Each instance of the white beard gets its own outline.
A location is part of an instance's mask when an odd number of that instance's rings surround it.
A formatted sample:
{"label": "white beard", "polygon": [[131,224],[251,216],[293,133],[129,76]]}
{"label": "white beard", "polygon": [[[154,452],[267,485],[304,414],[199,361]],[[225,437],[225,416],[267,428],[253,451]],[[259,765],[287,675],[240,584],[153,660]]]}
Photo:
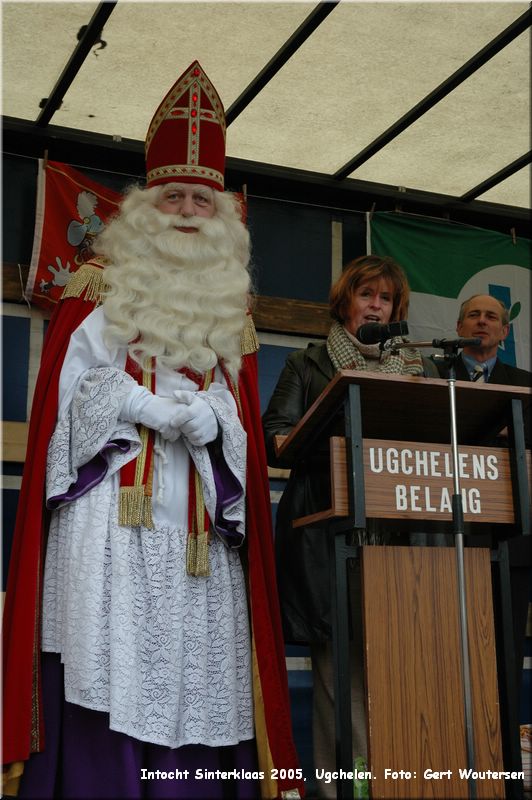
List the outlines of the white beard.
{"label": "white beard", "polygon": [[[113,221],[99,239],[98,250],[112,262],[105,269],[105,279],[110,288],[104,299],[104,311],[109,324],[106,333],[107,344],[127,345],[132,358],[145,368],[154,355],[160,364],[176,369],[186,366],[201,374],[214,367],[220,358],[234,379],[238,375],[241,359],[241,335],[245,325],[250,283],[247,267],[249,256],[249,236],[239,218],[234,202],[223,195],[217,199],[217,214],[212,218],[182,218],[161,213],[149,201],[156,191],[136,189],[124,201],[122,215]],[[198,227],[198,233],[186,233],[176,230],[175,225]]]}

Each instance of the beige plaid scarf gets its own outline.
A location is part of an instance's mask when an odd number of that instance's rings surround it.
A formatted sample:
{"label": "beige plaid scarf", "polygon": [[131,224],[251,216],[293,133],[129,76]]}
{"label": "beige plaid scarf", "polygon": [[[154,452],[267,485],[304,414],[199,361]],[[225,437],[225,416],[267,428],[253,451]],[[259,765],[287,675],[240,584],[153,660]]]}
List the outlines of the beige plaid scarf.
{"label": "beige plaid scarf", "polygon": [[[417,348],[403,348],[394,353],[387,350],[381,352],[379,345],[363,345],[349,335],[345,329],[339,322],[335,321],[331,327],[327,341],[327,351],[332,363],[337,370],[359,370],[412,375],[422,375],[424,371],[421,355]],[[401,337],[394,337],[391,342],[400,343],[404,341]]]}

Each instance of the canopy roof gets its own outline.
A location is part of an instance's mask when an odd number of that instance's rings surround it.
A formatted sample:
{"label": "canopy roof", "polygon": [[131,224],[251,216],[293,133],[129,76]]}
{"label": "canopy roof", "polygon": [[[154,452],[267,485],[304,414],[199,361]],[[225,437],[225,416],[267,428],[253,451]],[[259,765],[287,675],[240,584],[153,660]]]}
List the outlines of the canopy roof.
{"label": "canopy roof", "polygon": [[136,2],[121,0],[114,2],[3,2],[3,114],[43,131],[49,125],[142,143],[153,112],[176,78],[196,57],[213,81],[225,105],[228,120],[227,155],[231,158],[317,173],[342,183],[350,179],[523,208],[530,204],[530,73],[529,8],[526,2],[253,2]]}

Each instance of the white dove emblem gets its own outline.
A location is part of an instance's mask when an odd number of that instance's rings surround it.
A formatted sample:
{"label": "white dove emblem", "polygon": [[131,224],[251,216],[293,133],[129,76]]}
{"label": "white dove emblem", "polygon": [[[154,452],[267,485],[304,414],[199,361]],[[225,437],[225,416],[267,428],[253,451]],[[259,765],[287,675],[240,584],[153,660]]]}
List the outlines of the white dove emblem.
{"label": "white dove emblem", "polygon": [[77,200],[77,210],[81,221],[76,220],[72,220],[69,224],[67,231],[67,240],[70,245],[77,247],[82,243],[87,236],[93,237],[102,231],[104,225],[100,217],[94,212],[98,202],[97,196],[87,190],[79,193]]}

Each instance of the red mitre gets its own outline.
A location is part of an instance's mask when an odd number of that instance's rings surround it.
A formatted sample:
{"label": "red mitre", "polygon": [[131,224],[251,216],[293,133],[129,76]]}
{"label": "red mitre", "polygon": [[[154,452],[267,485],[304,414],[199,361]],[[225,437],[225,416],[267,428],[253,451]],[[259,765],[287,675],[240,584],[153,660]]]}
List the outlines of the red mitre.
{"label": "red mitre", "polygon": [[217,92],[198,61],[194,61],[175,83],[163,100],[152,118],[145,141],[146,166],[148,187],[173,181],[204,184],[220,191],[224,190],[225,142],[226,126],[224,108]]}

